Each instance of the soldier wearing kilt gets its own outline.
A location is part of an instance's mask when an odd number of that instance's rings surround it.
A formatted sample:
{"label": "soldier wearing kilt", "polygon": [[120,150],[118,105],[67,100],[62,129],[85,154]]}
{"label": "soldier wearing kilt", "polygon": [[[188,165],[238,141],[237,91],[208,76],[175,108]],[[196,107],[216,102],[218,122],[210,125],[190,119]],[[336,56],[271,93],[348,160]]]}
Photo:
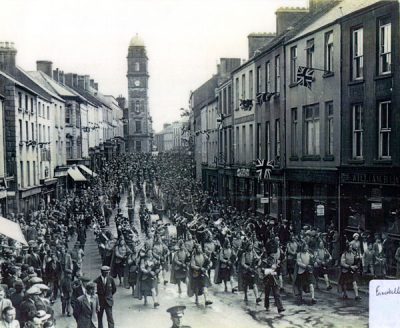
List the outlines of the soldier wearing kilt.
{"label": "soldier wearing kilt", "polygon": [[[324,245],[323,241],[320,241],[314,253],[315,260],[314,265],[314,273],[315,277],[323,277],[325,281],[327,290],[331,290],[333,288],[332,287],[329,280],[328,273],[328,266],[332,259],[332,258],[329,252],[324,246]],[[318,281],[316,285],[318,289]]]}
{"label": "soldier wearing kilt", "polygon": [[207,271],[210,267],[211,263],[209,259],[202,251],[200,244],[195,244],[192,255],[190,264],[190,268],[188,292],[189,297],[195,295],[196,299],[196,304],[198,304],[198,295],[204,295],[205,304],[206,306],[212,304],[212,301],[207,300],[208,288],[210,285],[209,277],[207,275]]}
{"label": "soldier wearing kilt", "polygon": [[136,282],[137,282],[138,268],[139,270],[138,263],[139,260],[134,248],[133,248],[131,253],[129,254],[127,259],[128,275],[128,281],[129,285],[132,289],[132,295],[134,295]]}
{"label": "soldier wearing kilt", "polygon": [[313,264],[314,260],[313,255],[309,252],[308,243],[304,243],[299,246],[299,251],[297,255],[296,262],[295,271],[294,284],[295,294],[297,295],[300,305],[302,301],[302,295],[304,291],[306,293],[311,292],[311,304],[316,304],[315,296],[314,292],[315,278],[313,274]]}
{"label": "soldier wearing kilt", "polygon": [[341,257],[341,270],[339,278],[339,285],[342,289],[343,293],[343,299],[348,299],[347,290],[349,285],[352,285],[355,295],[355,300],[359,300],[361,299],[358,294],[357,278],[360,265],[360,259],[357,254],[352,248],[350,244],[348,244],[345,251]]}
{"label": "soldier wearing kilt", "polygon": [[190,261],[190,255],[184,246],[183,240],[178,240],[178,249],[173,255],[172,263],[171,268],[171,273],[170,282],[178,285],[178,293],[180,294],[182,293],[181,286],[181,282],[186,283],[186,281],[188,270],[188,264]]}
{"label": "soldier wearing kilt", "polygon": [[227,292],[227,283],[229,280],[231,288],[233,294],[237,291],[233,286],[233,281],[232,277],[234,273],[234,265],[236,260],[236,256],[230,245],[229,239],[225,239],[224,243],[219,255],[215,271],[214,279],[214,283],[219,284],[223,281],[225,286],[225,292]]}
{"label": "soldier wearing kilt", "polygon": [[240,268],[241,270],[242,284],[242,288],[244,291],[245,296],[244,297],[244,301],[247,302],[248,300],[247,293],[248,289],[253,289],[257,304],[261,302],[261,298],[259,298],[258,289],[256,282],[257,277],[257,273],[256,269],[258,265],[259,258],[257,256],[253,246],[247,241],[243,246],[243,251],[241,259],[241,264]]}

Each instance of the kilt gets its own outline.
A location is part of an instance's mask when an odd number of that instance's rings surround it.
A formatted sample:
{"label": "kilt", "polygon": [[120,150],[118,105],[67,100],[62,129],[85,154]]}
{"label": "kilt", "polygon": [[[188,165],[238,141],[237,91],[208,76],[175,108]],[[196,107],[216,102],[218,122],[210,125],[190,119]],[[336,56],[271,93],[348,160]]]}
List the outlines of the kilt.
{"label": "kilt", "polygon": [[222,281],[230,281],[232,273],[232,268],[230,267],[226,267],[224,268],[220,268],[219,271],[219,279]]}
{"label": "kilt", "polygon": [[246,289],[246,288],[253,289],[253,285],[254,286],[256,281],[255,274],[250,271],[246,270],[245,270],[242,275],[243,283],[243,288]]}
{"label": "kilt", "polygon": [[339,283],[342,286],[352,286],[353,281],[354,282],[357,282],[357,274],[349,271],[345,272],[341,272]]}
{"label": "kilt", "polygon": [[192,288],[195,294],[200,295],[202,295],[204,290],[204,287],[208,287],[209,286],[208,277],[205,275],[200,275],[196,277],[192,277]]}
{"label": "kilt", "polygon": [[141,287],[140,285],[141,294],[144,296],[152,296],[152,294],[151,289],[156,288],[157,284],[157,278],[153,277],[155,278],[147,278],[141,281]]}
{"label": "kilt", "polygon": [[303,292],[308,293],[310,292],[310,286],[311,284],[315,284],[315,278],[313,274],[310,272],[306,271],[304,272],[296,275],[296,279],[295,284],[297,288],[300,293],[303,291]]}
{"label": "kilt", "polygon": [[322,265],[314,268],[314,273],[315,277],[322,277],[326,274],[328,274],[328,270],[327,266]]}

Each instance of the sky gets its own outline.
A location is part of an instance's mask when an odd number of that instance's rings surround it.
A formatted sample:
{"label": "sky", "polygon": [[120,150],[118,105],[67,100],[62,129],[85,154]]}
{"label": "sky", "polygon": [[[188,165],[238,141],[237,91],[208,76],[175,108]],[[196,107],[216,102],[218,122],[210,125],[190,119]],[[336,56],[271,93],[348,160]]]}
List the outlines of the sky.
{"label": "sky", "polygon": [[36,70],[36,60],[49,60],[53,62],[53,69],[58,68],[66,73],[71,72],[89,76],[99,83],[100,93],[127,96],[127,63],[126,58],[130,40],[136,33],[144,40],[149,60],[149,106],[155,132],[161,131],[163,124],[180,119],[180,108],[188,108],[190,91],[194,90],[216,73],[216,65],[221,57],[231,57],[247,59],[247,35],[253,32],[275,32],[275,9],[284,6],[307,6],[308,0],[96,0],[2,0],[0,15],[0,41],[14,42],[17,49],[17,65],[26,70]]}

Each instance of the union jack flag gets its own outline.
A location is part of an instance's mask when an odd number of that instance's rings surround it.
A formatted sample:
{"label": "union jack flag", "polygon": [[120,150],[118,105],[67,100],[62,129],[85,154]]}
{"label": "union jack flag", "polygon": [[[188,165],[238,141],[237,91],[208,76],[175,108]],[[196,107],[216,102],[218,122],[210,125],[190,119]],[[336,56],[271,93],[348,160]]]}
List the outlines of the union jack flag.
{"label": "union jack flag", "polygon": [[274,167],[273,165],[274,161],[269,161],[257,159],[256,162],[256,171],[258,174],[260,180],[263,179],[270,179],[272,170]]}
{"label": "union jack flag", "polygon": [[297,84],[300,85],[304,86],[310,89],[311,91],[311,88],[314,76],[314,70],[310,68],[301,66],[299,66],[297,72]]}

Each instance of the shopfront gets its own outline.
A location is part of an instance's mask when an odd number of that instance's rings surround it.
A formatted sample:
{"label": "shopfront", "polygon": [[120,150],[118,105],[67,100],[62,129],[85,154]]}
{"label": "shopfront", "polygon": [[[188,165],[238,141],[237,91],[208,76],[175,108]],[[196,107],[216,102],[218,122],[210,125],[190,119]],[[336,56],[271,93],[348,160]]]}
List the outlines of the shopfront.
{"label": "shopfront", "polygon": [[342,226],[345,231],[351,232],[357,229],[370,232],[372,236],[375,232],[386,232],[390,234],[392,238],[400,239],[400,172],[394,169],[390,169],[385,172],[380,170],[373,171],[369,170],[357,170],[357,172],[342,172],[340,176],[341,188],[341,198]]}
{"label": "shopfront", "polygon": [[337,172],[324,170],[302,170],[287,170],[288,199],[287,206],[287,213],[288,219],[293,223],[296,233],[300,230],[302,226],[309,225],[317,228],[321,231],[325,231],[332,221],[337,228],[339,224],[338,219],[338,193]]}

